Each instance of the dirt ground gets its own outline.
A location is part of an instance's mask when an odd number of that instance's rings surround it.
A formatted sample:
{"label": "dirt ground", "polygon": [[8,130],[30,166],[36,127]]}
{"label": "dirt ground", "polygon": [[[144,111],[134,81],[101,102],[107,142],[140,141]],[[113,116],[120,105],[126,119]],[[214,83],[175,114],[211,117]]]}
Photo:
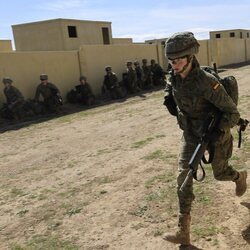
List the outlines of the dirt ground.
{"label": "dirt ground", "polygon": [[[174,231],[177,226],[178,207],[176,193],[176,178],[179,143],[181,132],[177,126],[175,118],[170,116],[163,105],[163,90],[158,90],[138,96],[131,97],[121,102],[117,102],[23,127],[16,130],[10,130],[0,134],[0,249],[77,249],[96,250],[100,249],[117,250],[153,250],[178,249],[180,247],[162,240],[162,234],[167,231]],[[243,250],[250,249],[250,194],[249,190],[241,199],[234,196],[235,185],[231,182],[219,182],[213,179],[211,167],[206,166],[207,176],[205,181],[194,185],[196,197],[192,213],[192,249],[230,249]],[[239,108],[243,117],[250,119],[250,65],[228,69],[220,75],[234,75],[239,82],[240,92]],[[238,169],[248,169],[250,165],[250,128],[244,134],[243,148],[238,149],[235,142],[233,157],[230,162]],[[237,142],[237,131],[233,128],[233,134]]]}

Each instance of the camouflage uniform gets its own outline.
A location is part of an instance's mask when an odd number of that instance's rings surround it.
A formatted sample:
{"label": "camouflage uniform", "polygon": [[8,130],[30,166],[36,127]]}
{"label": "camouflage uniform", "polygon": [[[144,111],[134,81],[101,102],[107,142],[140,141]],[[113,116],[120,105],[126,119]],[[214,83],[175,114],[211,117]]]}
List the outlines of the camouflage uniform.
{"label": "camouflage uniform", "polygon": [[[59,89],[52,83],[48,82],[46,84],[40,83],[37,87],[35,97],[35,101],[39,101],[39,98],[41,94],[43,98],[43,103],[45,107],[48,112],[57,112],[59,111],[59,107],[62,103],[62,102]],[[46,79],[41,79],[42,77],[47,78],[45,74],[45,77],[42,74],[40,78],[41,80],[48,80]]]}
{"label": "camouflage uniform", "polygon": [[193,193],[193,180],[191,177],[182,191],[179,190],[187,174],[189,168],[188,164],[202,134],[204,122],[210,113],[219,112],[220,116],[220,122],[216,132],[212,141],[208,147],[208,151],[214,150],[214,156],[211,163],[213,172],[215,179],[222,181],[234,181],[236,185],[236,195],[240,196],[245,193],[247,186],[246,181],[247,175],[246,171],[237,172],[233,167],[227,163],[232,154],[232,143],[233,139],[230,130],[234,126],[238,123],[240,116],[236,105],[224,88],[215,77],[211,74],[202,70],[195,56],[199,50],[199,44],[191,32],[184,32],[175,34],[168,39],[165,47],[167,56],[172,66],[170,81],[166,86],[165,104],[171,114],[177,116],[178,123],[183,132],[180,149],[178,174],[177,181],[177,192],[179,200],[179,216],[178,231],[174,234],[164,234],[164,239],[177,244],[190,245],[190,230],[191,216],[190,214],[192,202],[195,197]]}
{"label": "camouflage uniform", "polygon": [[231,180],[232,181],[238,177],[238,173],[227,163],[232,154],[232,136],[230,132],[230,128],[237,124],[240,116],[236,106],[223,87],[214,76],[200,69],[198,62],[194,60],[193,65],[193,69],[189,75],[183,80],[179,75],[172,75],[170,79],[172,87],[172,92],[178,111],[177,117],[179,126],[183,131],[179,161],[179,174],[177,179],[179,203],[181,213],[190,213],[191,209],[191,204],[194,198],[191,178],[183,193],[178,190],[185,178],[189,169],[188,163],[198,143],[201,136],[202,127],[205,119],[210,111],[215,111],[215,107],[222,112],[223,119],[221,123],[221,133],[213,145],[215,149],[215,153],[212,164],[212,167],[215,179],[225,181]]}
{"label": "camouflage uniform", "polygon": [[137,84],[137,75],[135,70],[132,66],[132,62],[127,62],[127,72],[123,75],[126,77],[123,77],[123,78],[125,82],[125,84],[127,88],[128,92],[133,93],[134,93],[139,90]]}
{"label": "camouflage uniform", "polygon": [[135,61],[134,63],[137,79],[137,83],[135,84],[139,87],[137,88],[144,89],[144,82],[142,81],[142,77],[143,73],[142,68],[141,69],[140,65],[138,61]]}
{"label": "camouflage uniform", "polygon": [[144,89],[148,89],[152,88],[152,75],[151,68],[148,64],[147,66],[147,59],[143,59],[142,62],[143,63],[142,68],[142,75],[143,87]]}
{"label": "camouflage uniform", "polygon": [[151,61],[151,65],[150,69],[151,67],[152,77],[153,85],[158,86],[160,85],[164,85],[165,84],[164,79],[164,74],[163,70],[159,64],[155,63],[155,61],[153,58]]}
{"label": "camouflage uniform", "polygon": [[70,103],[74,103],[79,102],[77,103],[83,104],[89,106],[95,103],[95,97],[92,91],[91,87],[87,81],[87,78],[84,76],[80,76],[79,81],[81,83],[75,86],[75,89],[71,90],[67,95],[67,98]]}
{"label": "camouflage uniform", "polygon": [[[23,114],[24,97],[23,96],[21,92],[15,87],[11,85],[10,86],[6,86],[4,89],[4,93],[7,101],[7,104],[5,112],[6,113],[6,117],[12,118],[13,117],[17,119],[18,119],[22,118]],[[3,83],[7,83],[12,84],[12,80],[9,78],[4,78],[3,81]]]}
{"label": "camouflage uniform", "polygon": [[122,89],[119,85],[117,76],[116,75],[112,70],[110,66],[107,66],[105,69],[107,73],[104,77],[103,86],[104,91],[107,90],[108,90],[112,99],[117,99],[125,97]]}

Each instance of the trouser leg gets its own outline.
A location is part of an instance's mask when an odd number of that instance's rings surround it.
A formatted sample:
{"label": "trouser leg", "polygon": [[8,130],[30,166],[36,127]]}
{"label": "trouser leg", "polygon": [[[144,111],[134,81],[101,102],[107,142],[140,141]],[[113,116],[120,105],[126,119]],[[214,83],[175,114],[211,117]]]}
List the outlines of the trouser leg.
{"label": "trouser leg", "polygon": [[197,143],[196,144],[196,139],[189,137],[191,136],[183,135],[182,138],[180,147],[179,164],[178,170],[177,185],[177,191],[179,202],[179,209],[181,214],[186,214],[190,213],[191,209],[192,201],[193,201],[195,197],[193,193],[193,180],[191,177],[188,181],[186,186],[185,186],[183,191],[178,190],[186,178],[189,168],[188,164],[191,157],[196,147]]}

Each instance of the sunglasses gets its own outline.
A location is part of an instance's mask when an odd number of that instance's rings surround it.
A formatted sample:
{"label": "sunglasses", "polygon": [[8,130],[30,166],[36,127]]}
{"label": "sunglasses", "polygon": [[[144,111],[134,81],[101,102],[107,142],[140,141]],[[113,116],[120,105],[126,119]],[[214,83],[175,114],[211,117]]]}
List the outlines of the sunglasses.
{"label": "sunglasses", "polygon": [[178,63],[182,60],[186,58],[188,56],[182,56],[184,57],[173,58],[175,59],[171,58],[168,58],[169,63],[173,64],[177,64]]}

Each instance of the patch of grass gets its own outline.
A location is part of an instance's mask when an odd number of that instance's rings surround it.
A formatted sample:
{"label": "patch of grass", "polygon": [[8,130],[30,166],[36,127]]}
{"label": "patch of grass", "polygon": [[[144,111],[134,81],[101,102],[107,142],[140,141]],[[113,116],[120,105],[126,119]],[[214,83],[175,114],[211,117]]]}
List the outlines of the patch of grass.
{"label": "patch of grass", "polygon": [[197,199],[197,200],[202,203],[207,204],[211,204],[212,202],[211,198],[208,196],[202,196]]}
{"label": "patch of grass", "polygon": [[157,160],[167,161],[171,158],[176,158],[178,157],[174,154],[168,154],[168,153],[161,150],[157,150],[149,154],[144,157],[143,158],[143,159],[148,160],[152,160],[159,159]]}
{"label": "patch of grass", "polygon": [[139,206],[134,212],[130,212],[129,214],[134,215],[140,217],[142,217],[148,209],[148,206],[146,205],[142,205],[144,206]]}
{"label": "patch of grass", "polygon": [[20,196],[18,197],[25,196],[26,195],[24,191],[15,187],[11,189],[10,193],[12,198],[16,197]]}
{"label": "patch of grass", "polygon": [[132,144],[132,148],[142,148],[143,147],[154,139],[153,137],[148,137],[150,138],[146,138],[145,140],[138,141]]}
{"label": "patch of grass", "polygon": [[47,229],[50,230],[56,230],[62,223],[58,221],[52,221],[48,223]]}
{"label": "patch of grass", "polygon": [[155,192],[153,192],[147,195],[145,198],[146,201],[163,201],[168,197],[169,189],[161,189]]}
{"label": "patch of grass", "polygon": [[112,151],[110,149],[104,148],[106,149],[102,149],[98,150],[96,156],[97,156],[107,153],[111,153]]}
{"label": "patch of grass", "polygon": [[17,214],[18,215],[21,217],[22,217],[30,210],[23,208],[25,209],[20,210]]}
{"label": "patch of grass", "polygon": [[167,136],[163,134],[158,134],[160,135],[156,135],[155,138],[163,138]]}
{"label": "patch of grass", "polygon": [[175,177],[174,179],[173,174],[166,173],[164,174],[163,174],[155,176],[152,177],[145,182],[145,187],[147,188],[151,188],[156,183],[168,183],[172,181],[175,181]]}
{"label": "patch of grass", "polygon": [[222,227],[221,229],[215,226],[207,226],[205,227],[193,226],[193,230],[192,230],[194,235],[198,236],[200,238],[205,238],[210,236],[214,236],[218,234],[218,233],[222,233],[224,230]]}
{"label": "patch of grass", "polygon": [[11,250],[46,250],[77,250],[80,248],[79,247],[72,243],[68,241],[62,240],[57,237],[53,236],[54,237],[50,236],[34,235],[31,240],[26,243],[22,246],[23,245],[14,244],[10,246],[11,248]]}
{"label": "patch of grass", "polygon": [[73,187],[75,188],[70,188],[67,190],[58,194],[58,195],[62,197],[69,198],[76,195],[78,193],[82,191],[80,187]]}
{"label": "patch of grass", "polygon": [[110,183],[112,182],[111,178],[109,176],[105,176],[103,177],[98,180],[98,184],[100,185]]}
{"label": "patch of grass", "polygon": [[234,155],[229,159],[232,160],[237,161],[241,159],[236,155]]}
{"label": "patch of grass", "polygon": [[67,210],[66,213],[68,215],[71,217],[73,215],[77,214],[81,212],[82,208],[71,208]]}
{"label": "patch of grass", "polygon": [[139,229],[147,227],[147,226],[142,223],[138,223],[138,224],[131,226],[132,229],[139,230]]}
{"label": "patch of grass", "polygon": [[162,236],[164,234],[164,230],[162,229],[157,229],[154,233],[154,237]]}

